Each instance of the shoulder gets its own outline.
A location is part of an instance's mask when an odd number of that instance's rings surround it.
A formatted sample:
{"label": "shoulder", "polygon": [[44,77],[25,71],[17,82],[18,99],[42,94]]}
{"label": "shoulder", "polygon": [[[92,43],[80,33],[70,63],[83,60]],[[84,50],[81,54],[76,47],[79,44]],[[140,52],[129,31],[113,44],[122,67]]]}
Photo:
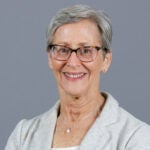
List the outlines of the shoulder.
{"label": "shoulder", "polygon": [[106,110],[108,114],[107,116],[111,116],[113,121],[111,123],[113,124],[109,124],[108,129],[113,135],[115,138],[119,140],[120,144],[124,145],[127,149],[134,149],[138,150],[138,148],[144,148],[148,147],[149,150],[150,148],[150,126],[146,123],[142,121],[137,118],[121,107],[119,105],[116,99],[109,94],[108,95],[108,101],[106,104],[108,108],[107,110]]}
{"label": "shoulder", "polygon": [[123,123],[130,126],[134,126],[135,128],[135,125],[139,126],[143,125],[147,125],[146,123],[137,118],[126,110],[120,106],[118,102],[111,94],[107,93],[106,92],[107,97],[106,104],[105,104],[103,112],[105,116],[109,116],[111,115],[113,121],[115,121],[117,123]]}
{"label": "shoulder", "polygon": [[57,112],[59,104],[57,102],[56,105],[54,105],[51,109],[40,115],[28,120],[26,119],[23,120],[19,123],[22,129],[21,132],[22,130],[21,134],[23,138],[25,137],[29,137],[40,132],[41,133],[47,130],[48,130],[55,121],[57,117]]}
{"label": "shoulder", "polygon": [[46,112],[42,114],[31,119],[24,119],[19,122],[16,126],[14,130],[11,134],[8,140],[5,150],[9,150],[10,149],[15,150],[19,150],[24,145],[29,145],[29,143],[33,143],[34,140],[38,141],[43,135],[47,136],[46,135],[42,133],[46,132],[50,126],[52,129],[52,126],[55,122],[55,120],[57,116],[58,102],[56,105]]}
{"label": "shoulder", "polygon": [[120,124],[121,124],[123,128],[122,127],[121,137],[125,142],[126,140],[126,148],[129,149],[134,149],[139,150],[137,149],[142,149],[147,150],[145,149],[150,149],[150,126],[146,123],[140,120],[122,108],[120,106],[119,109],[118,120],[120,120]]}
{"label": "shoulder", "polygon": [[31,130],[39,128],[39,127],[44,125],[47,121],[52,120],[54,119],[57,114],[57,104],[55,105],[49,110],[37,116],[30,119],[25,119],[21,120],[17,126],[21,126],[22,127],[22,131],[25,130],[26,130],[26,133],[29,129],[31,132]]}

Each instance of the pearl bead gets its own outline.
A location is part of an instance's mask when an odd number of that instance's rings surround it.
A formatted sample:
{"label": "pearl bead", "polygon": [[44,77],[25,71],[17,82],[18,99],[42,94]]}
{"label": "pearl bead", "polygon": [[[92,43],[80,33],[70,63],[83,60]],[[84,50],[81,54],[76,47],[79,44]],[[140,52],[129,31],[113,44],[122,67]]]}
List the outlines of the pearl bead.
{"label": "pearl bead", "polygon": [[68,127],[66,130],[66,133],[70,133],[71,131],[70,127],[69,129]]}

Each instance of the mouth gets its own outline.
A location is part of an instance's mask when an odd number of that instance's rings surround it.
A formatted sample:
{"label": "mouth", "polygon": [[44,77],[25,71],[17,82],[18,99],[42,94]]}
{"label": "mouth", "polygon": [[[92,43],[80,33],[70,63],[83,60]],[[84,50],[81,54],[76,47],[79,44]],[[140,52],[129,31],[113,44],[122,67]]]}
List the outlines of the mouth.
{"label": "mouth", "polygon": [[81,79],[85,77],[87,73],[74,73],[64,72],[64,74],[67,79],[72,81]]}

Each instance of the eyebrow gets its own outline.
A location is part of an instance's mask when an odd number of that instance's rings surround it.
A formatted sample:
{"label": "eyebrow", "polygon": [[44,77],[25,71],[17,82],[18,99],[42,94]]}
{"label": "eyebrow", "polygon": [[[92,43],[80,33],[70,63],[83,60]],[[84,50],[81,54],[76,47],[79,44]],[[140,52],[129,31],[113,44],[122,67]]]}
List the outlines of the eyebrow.
{"label": "eyebrow", "polygon": [[[67,42],[60,42],[56,43],[53,44],[56,44],[64,46],[71,47],[71,44]],[[80,42],[82,43],[78,43],[77,45],[78,47],[87,46],[88,46],[92,45],[87,42]]]}

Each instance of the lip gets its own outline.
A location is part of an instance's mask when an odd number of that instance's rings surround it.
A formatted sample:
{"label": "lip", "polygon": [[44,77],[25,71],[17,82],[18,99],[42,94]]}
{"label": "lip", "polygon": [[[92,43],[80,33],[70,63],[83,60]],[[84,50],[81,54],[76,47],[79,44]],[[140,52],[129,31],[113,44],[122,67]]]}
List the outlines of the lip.
{"label": "lip", "polygon": [[77,73],[73,72],[63,72],[64,75],[66,79],[71,81],[75,81],[83,79],[86,75],[88,73],[80,72],[75,72]]}

